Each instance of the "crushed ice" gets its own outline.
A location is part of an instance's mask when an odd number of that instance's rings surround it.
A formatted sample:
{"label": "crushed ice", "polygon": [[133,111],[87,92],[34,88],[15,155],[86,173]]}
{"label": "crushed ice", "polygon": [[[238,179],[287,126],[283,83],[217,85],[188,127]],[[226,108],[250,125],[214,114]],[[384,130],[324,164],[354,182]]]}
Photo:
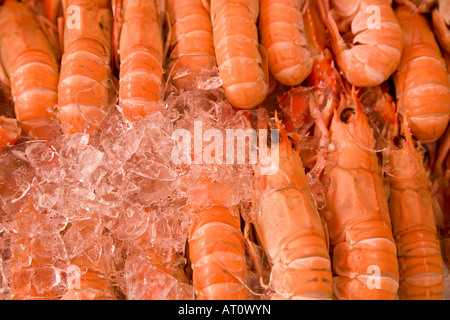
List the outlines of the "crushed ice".
{"label": "crushed ice", "polygon": [[[212,128],[223,131],[245,121],[224,99],[217,77],[206,77],[206,81],[197,83],[199,90],[171,95],[166,101],[166,111],[154,113],[137,122],[130,123],[117,107],[112,108],[95,134],[78,133],[66,136],[55,126],[51,141],[35,140],[21,142],[4,150],[0,157],[0,278],[0,299],[71,298],[188,299],[193,297],[193,286],[174,275],[186,265],[185,253],[190,213],[185,207],[192,193],[201,194],[206,190],[198,190],[198,178],[206,176],[219,185],[225,181],[233,181],[232,187],[224,197],[228,200],[220,205],[233,206],[252,197],[251,167],[230,165],[187,165],[172,161],[172,152],[176,147],[176,141],[171,137],[174,130],[182,128],[191,131],[195,120],[201,120],[205,129]],[[87,289],[86,282],[96,283]]]}

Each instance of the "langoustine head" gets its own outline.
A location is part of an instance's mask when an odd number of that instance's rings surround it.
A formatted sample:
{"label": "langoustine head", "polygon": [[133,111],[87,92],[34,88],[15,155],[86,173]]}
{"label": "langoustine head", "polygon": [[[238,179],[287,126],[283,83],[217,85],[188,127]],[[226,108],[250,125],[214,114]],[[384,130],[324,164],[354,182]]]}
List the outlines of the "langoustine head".
{"label": "langoustine head", "polygon": [[333,142],[339,142],[339,144],[345,144],[345,139],[349,138],[357,142],[357,144],[362,148],[373,150],[375,146],[375,139],[373,135],[373,130],[370,128],[368,120],[365,114],[354,87],[353,87],[351,96],[342,96],[341,98],[339,107],[335,110],[330,129],[330,133],[333,137]]}
{"label": "langoustine head", "polygon": [[394,176],[396,181],[410,181],[415,184],[429,188],[430,184],[423,161],[423,155],[420,150],[419,147],[408,126],[408,121],[405,116],[401,121],[401,126],[398,134],[390,137],[387,151],[388,153],[385,163],[385,169],[388,175]]}

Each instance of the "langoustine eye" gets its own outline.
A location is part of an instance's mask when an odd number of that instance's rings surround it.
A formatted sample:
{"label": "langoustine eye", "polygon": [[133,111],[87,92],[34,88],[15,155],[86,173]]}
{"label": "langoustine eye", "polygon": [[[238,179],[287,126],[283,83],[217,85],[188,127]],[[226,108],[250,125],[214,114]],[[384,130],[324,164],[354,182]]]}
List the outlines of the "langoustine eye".
{"label": "langoustine eye", "polygon": [[346,109],[342,111],[340,116],[340,120],[345,123],[348,124],[355,113],[355,110],[352,108],[346,108]]}
{"label": "langoustine eye", "polygon": [[398,135],[393,138],[393,142],[394,146],[398,149],[403,149],[406,145],[406,140],[405,136],[401,135]]}

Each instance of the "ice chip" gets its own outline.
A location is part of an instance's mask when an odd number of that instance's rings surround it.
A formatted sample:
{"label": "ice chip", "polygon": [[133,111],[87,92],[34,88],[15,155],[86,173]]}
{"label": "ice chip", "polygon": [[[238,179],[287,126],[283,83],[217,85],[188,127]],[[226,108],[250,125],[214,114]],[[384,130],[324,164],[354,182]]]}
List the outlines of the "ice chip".
{"label": "ice chip", "polygon": [[149,214],[145,211],[136,207],[130,206],[121,208],[119,217],[113,233],[120,241],[132,240],[137,238],[144,233],[148,226],[149,220]]}
{"label": "ice chip", "polygon": [[150,220],[149,223],[148,228],[140,237],[133,241],[133,244],[140,250],[144,251],[150,248],[155,249],[168,255],[170,255],[176,252],[184,252],[186,240],[188,236],[189,214],[187,210],[183,209],[184,203],[183,201],[177,202],[166,199],[166,200],[153,207],[148,210]]}
{"label": "ice chip", "polygon": [[25,165],[19,165],[19,167],[15,167],[15,165],[10,162],[4,165],[0,161],[0,166],[6,171],[0,170],[0,201],[1,207],[5,214],[12,215],[21,210],[22,207],[25,206],[31,195],[31,191],[32,187],[31,183],[33,175],[32,169]]}
{"label": "ice chip", "polygon": [[103,159],[104,154],[102,152],[91,146],[86,146],[82,152],[78,155],[77,164],[74,170],[74,174],[77,180],[83,181],[91,175],[97,168],[101,163]]}
{"label": "ice chip", "polygon": [[85,247],[84,249],[84,253],[85,255],[93,265],[97,266],[99,265],[103,250],[103,246],[101,242],[102,237],[96,237],[91,240],[90,245]]}
{"label": "ice chip", "polygon": [[77,198],[83,200],[95,200],[95,195],[92,191],[82,188],[75,187],[70,192],[73,198]]}
{"label": "ice chip", "polygon": [[89,247],[96,237],[100,235],[103,227],[101,219],[95,217],[91,217],[86,219],[80,220],[72,220],[70,225],[64,233],[63,237],[69,257],[69,259],[73,259],[75,256],[83,254],[85,248]]}
{"label": "ice chip", "polygon": [[193,286],[188,284],[182,283],[177,283],[168,294],[168,300],[193,300],[194,298],[194,290]]}
{"label": "ice chip", "polygon": [[151,205],[156,202],[160,201],[165,198],[172,193],[173,190],[177,188],[177,181],[164,181],[162,180],[149,178],[135,172],[131,171],[127,173],[126,178],[136,186],[138,190],[124,191],[126,195],[126,200],[128,203],[143,207],[147,207]]}
{"label": "ice chip", "polygon": [[109,164],[113,170],[117,170],[121,169],[124,164],[135,154],[138,149],[140,145],[141,140],[146,132],[142,126],[138,126],[130,129],[124,129],[124,131],[104,136],[107,139],[102,140],[102,144],[104,149],[106,153],[107,159]]}
{"label": "ice chip", "polygon": [[214,77],[209,77],[205,79],[197,79],[196,88],[199,90],[214,90],[219,88],[222,87],[223,83],[222,78],[221,80],[220,76],[216,76]]}
{"label": "ice chip", "polygon": [[177,280],[173,277],[162,271],[141,257],[133,256],[126,260],[125,270],[126,284],[126,288],[128,299],[133,300],[167,300],[169,292],[177,285]]}
{"label": "ice chip", "polygon": [[167,165],[168,164],[159,163],[152,161],[145,161],[147,162],[138,167],[130,167],[127,171],[144,178],[157,180],[162,181],[173,181],[177,178],[178,174]]}
{"label": "ice chip", "polygon": [[31,166],[38,170],[38,173],[45,173],[47,174],[52,171],[52,166],[56,166],[58,157],[57,152],[52,147],[47,145],[44,141],[37,141],[31,142],[26,143],[25,153],[29,162]]}
{"label": "ice chip", "polygon": [[85,133],[75,133],[69,136],[69,145],[73,148],[77,148],[81,146],[84,146],[88,144],[90,140],[90,135]]}
{"label": "ice chip", "polygon": [[58,201],[60,196],[62,196],[63,191],[61,187],[58,187],[58,184],[52,183],[44,183],[36,187],[37,207],[44,209],[51,209],[56,205]]}
{"label": "ice chip", "polygon": [[28,268],[15,271],[11,274],[11,291],[15,299],[58,299],[66,293],[68,289],[68,278],[66,273],[62,270],[49,265],[32,268]]}
{"label": "ice chip", "polygon": [[67,261],[67,254],[66,249],[64,243],[59,234],[55,234],[51,235],[38,235],[34,237],[31,241],[30,248],[32,253],[32,257],[34,262],[40,265],[46,265],[63,266]]}
{"label": "ice chip", "polygon": [[67,227],[69,220],[66,216],[61,215],[59,212],[53,210],[49,210],[44,213],[39,215],[42,222],[38,225],[37,232],[43,235],[47,235],[58,234],[64,230]]}

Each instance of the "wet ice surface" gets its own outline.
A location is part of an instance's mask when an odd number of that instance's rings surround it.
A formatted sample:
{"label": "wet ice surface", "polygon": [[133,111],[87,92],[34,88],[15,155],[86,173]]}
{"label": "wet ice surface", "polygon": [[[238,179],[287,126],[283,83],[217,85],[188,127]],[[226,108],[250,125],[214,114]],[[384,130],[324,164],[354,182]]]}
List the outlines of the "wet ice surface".
{"label": "wet ice surface", "polygon": [[[223,92],[205,91],[201,93],[189,92],[168,98],[167,111],[152,114],[138,122],[129,123],[118,108],[113,108],[95,134],[90,135],[82,133],[64,136],[56,125],[49,141],[25,141],[6,149],[0,156],[0,275],[0,299],[47,299],[100,297],[110,299],[184,299],[193,297],[193,289],[186,279],[174,275],[186,265],[185,247],[188,236],[188,227],[192,212],[188,209],[190,204],[205,206],[214,204],[233,206],[252,197],[251,170],[249,166],[174,163],[172,156],[177,142],[172,136],[175,129],[184,129],[192,133],[194,121],[201,120],[205,129],[212,128],[223,131],[246,121],[238,114],[224,101]],[[233,181],[220,204],[208,198],[209,190],[203,190],[199,180],[206,178],[219,186],[225,182]],[[206,89],[215,89],[217,79],[213,78],[204,85]]]}

